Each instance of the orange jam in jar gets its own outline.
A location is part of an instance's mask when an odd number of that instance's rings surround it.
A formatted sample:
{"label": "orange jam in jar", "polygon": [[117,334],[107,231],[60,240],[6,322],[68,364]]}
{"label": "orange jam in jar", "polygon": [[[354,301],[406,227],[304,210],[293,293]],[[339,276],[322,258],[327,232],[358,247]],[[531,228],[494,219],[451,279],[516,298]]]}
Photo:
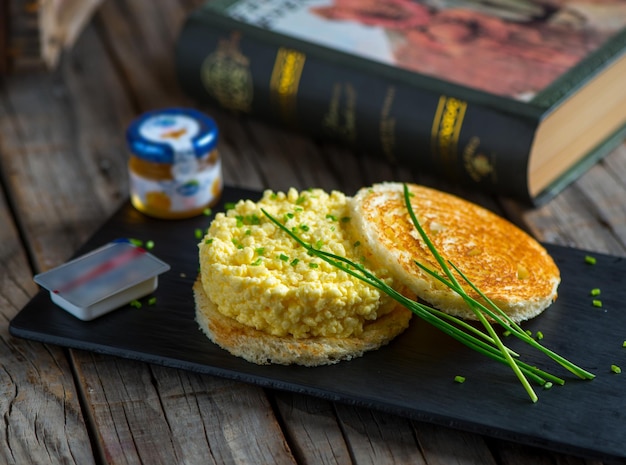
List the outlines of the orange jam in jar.
{"label": "orange jam in jar", "polygon": [[128,128],[126,135],[131,154],[128,165],[129,171],[131,205],[149,216],[166,219],[181,219],[199,215],[217,202],[222,192],[223,186],[220,157],[217,149],[218,129],[213,119],[195,109],[171,108],[147,113],[134,120]]}

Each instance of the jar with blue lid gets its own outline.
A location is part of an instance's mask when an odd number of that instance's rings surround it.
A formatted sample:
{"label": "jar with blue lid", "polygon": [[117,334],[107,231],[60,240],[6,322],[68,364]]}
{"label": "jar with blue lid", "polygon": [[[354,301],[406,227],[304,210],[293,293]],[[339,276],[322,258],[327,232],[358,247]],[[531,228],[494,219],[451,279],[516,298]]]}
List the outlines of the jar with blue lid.
{"label": "jar with blue lid", "polygon": [[216,203],[221,195],[223,187],[221,161],[217,148],[218,136],[218,129],[214,120],[200,111],[186,108],[169,108],[145,113],[136,119],[129,125],[126,135],[130,152],[129,167],[130,195],[133,206],[147,215],[159,218],[172,219],[186,218],[198,215]]}

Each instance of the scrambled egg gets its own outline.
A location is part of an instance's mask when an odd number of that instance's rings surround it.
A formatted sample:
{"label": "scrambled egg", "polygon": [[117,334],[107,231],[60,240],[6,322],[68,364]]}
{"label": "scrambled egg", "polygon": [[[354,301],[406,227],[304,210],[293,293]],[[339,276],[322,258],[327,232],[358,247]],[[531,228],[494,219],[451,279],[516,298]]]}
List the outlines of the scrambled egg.
{"label": "scrambled egg", "polygon": [[[344,194],[334,191],[329,194],[317,188],[301,192],[291,189],[287,193],[266,191],[259,202],[243,200],[225,213],[217,213],[204,239],[199,243],[201,278],[205,292],[221,313],[255,329],[277,336],[292,336],[298,338],[321,336],[349,337],[361,335],[364,324],[391,311],[396,303],[385,294],[316,257],[312,256],[292,238],[269,220],[260,209],[264,209],[313,246],[362,263],[365,259],[360,252],[359,243],[350,232],[348,200]],[[378,276],[392,286],[392,280],[386,270],[376,270]]]}

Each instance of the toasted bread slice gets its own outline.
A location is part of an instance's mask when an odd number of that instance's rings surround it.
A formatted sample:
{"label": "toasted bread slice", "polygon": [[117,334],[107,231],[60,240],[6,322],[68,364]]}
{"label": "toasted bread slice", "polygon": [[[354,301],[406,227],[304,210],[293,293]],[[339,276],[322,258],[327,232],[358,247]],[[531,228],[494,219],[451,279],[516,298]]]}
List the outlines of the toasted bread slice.
{"label": "toasted bread slice", "polygon": [[[556,299],[560,276],[559,269],[545,249],[533,238],[511,223],[482,207],[441,191],[410,184],[411,204],[421,225],[443,258],[454,263],[476,286],[516,322],[531,318],[542,312]],[[442,271],[413,225],[405,203],[402,183],[382,183],[360,190],[351,200],[351,211],[353,227],[370,254],[374,255],[381,264],[391,270],[395,277],[419,297],[442,311],[467,319],[476,319],[475,315],[468,307],[459,295],[417,267],[415,261],[422,263],[432,270]],[[471,296],[478,297],[460,277],[460,281]]]}
{"label": "toasted bread slice", "polygon": [[252,328],[220,313],[205,293],[199,277],[193,287],[196,305],[196,320],[202,330],[211,341],[229,352],[250,362],[262,365],[271,364],[314,366],[333,364],[343,360],[348,360],[363,355],[366,351],[375,350],[388,343],[407,328],[412,315],[410,311],[398,305],[394,310],[375,320],[366,324],[362,333],[357,337],[320,337],[300,338],[277,336]]}

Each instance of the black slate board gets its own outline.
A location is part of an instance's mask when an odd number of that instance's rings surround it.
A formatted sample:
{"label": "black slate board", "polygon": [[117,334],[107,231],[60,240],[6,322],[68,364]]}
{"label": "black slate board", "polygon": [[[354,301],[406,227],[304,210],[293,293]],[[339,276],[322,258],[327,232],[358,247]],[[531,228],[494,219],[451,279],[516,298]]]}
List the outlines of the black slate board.
{"label": "black slate board", "polygon": [[[414,317],[407,331],[386,347],[355,360],[331,366],[313,368],[254,365],[231,355],[214,345],[201,333],[194,320],[194,303],[191,288],[198,270],[196,229],[208,227],[210,217],[202,217],[181,221],[156,220],[143,216],[127,203],[76,253],[82,254],[117,238],[136,238],[155,241],[153,254],[170,264],[172,269],[160,277],[156,305],[138,309],[128,306],[90,322],[80,321],[52,303],[47,292],[39,292],[10,323],[10,334],[36,341],[112,355],[234,379],[276,389],[297,392],[394,413],[415,419],[571,454],[600,459],[626,459],[626,348],[621,347],[626,337],[626,259],[596,253],[597,265],[585,264],[585,251],[556,246],[547,246],[563,273],[559,299],[548,311],[523,326],[527,329],[544,333],[543,343],[598,376],[592,381],[581,381],[542,356],[530,353],[528,360],[566,379],[566,384],[548,390],[536,389],[541,400],[533,405],[510,369],[473,352]],[[217,211],[223,209],[223,203],[261,196],[258,192],[227,188]],[[601,288],[602,309],[591,305],[590,289]],[[624,375],[611,372],[611,364],[622,365]],[[466,376],[465,384],[454,383],[455,375]],[[513,348],[525,354],[527,349],[511,342]]]}

